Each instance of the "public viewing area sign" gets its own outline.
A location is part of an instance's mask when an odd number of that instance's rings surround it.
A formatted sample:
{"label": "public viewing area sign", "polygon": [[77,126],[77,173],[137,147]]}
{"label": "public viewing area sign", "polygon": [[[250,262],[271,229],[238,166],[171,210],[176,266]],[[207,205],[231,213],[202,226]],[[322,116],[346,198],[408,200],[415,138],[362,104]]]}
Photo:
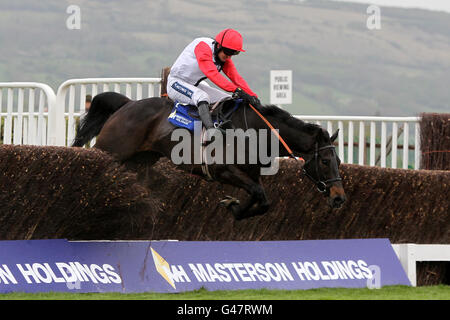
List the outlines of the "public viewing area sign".
{"label": "public viewing area sign", "polygon": [[292,104],[292,70],[271,70],[270,75],[270,103],[277,105],[288,104]]}
{"label": "public viewing area sign", "polygon": [[54,291],[77,292],[179,292],[195,290],[203,287],[209,290],[229,290],[267,288],[272,289],[304,289],[324,287],[379,287],[387,285],[411,285],[388,239],[356,239],[351,240],[271,241],[207,241],[203,242],[191,241],[93,241],[41,240],[0,241],[0,292],[41,292]]}

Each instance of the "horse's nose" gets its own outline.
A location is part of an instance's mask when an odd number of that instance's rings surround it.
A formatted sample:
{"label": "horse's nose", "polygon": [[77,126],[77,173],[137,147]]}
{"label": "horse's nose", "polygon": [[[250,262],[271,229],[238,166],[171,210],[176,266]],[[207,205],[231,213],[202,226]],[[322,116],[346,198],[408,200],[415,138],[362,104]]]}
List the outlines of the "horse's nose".
{"label": "horse's nose", "polygon": [[333,199],[333,203],[332,204],[333,208],[340,208],[342,205],[346,200],[345,194],[344,196],[339,195],[337,196]]}

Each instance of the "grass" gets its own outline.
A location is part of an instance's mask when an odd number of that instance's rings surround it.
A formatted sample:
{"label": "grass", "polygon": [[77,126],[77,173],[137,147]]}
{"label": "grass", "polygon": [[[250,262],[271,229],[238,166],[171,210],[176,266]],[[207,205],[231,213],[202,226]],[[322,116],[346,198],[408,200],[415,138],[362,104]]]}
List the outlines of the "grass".
{"label": "grass", "polygon": [[208,291],[204,289],[189,292],[173,294],[149,293],[124,294],[120,293],[61,293],[57,292],[43,293],[9,293],[0,295],[0,300],[450,300],[450,286],[446,285],[439,285],[437,286],[411,287],[405,286],[389,286],[378,289],[371,289],[363,288],[359,289],[337,288],[327,288],[304,290],[269,290],[265,289],[259,290],[217,291]]}

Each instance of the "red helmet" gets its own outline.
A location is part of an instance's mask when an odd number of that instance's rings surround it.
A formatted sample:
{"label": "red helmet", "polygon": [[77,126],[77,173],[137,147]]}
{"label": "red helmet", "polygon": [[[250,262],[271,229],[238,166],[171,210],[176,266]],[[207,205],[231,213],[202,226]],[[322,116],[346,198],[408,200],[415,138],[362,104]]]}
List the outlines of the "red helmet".
{"label": "red helmet", "polygon": [[244,52],[246,51],[242,49],[243,44],[243,40],[241,34],[235,30],[233,29],[226,29],[222,31],[215,37],[215,41],[222,47],[223,47],[238,51]]}

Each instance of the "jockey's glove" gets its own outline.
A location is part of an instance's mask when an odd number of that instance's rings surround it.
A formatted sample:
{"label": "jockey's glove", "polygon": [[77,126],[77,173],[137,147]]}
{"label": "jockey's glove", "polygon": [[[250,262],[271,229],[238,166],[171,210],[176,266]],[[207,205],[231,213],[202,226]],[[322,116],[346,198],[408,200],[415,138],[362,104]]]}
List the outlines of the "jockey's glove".
{"label": "jockey's glove", "polygon": [[243,99],[245,101],[253,105],[260,105],[259,99],[257,97],[253,96],[250,95],[240,88],[238,88],[234,91],[233,96],[233,98]]}
{"label": "jockey's glove", "polygon": [[257,106],[255,107],[261,106],[261,103],[259,99],[255,96],[250,96],[250,100],[249,103],[253,106]]}

